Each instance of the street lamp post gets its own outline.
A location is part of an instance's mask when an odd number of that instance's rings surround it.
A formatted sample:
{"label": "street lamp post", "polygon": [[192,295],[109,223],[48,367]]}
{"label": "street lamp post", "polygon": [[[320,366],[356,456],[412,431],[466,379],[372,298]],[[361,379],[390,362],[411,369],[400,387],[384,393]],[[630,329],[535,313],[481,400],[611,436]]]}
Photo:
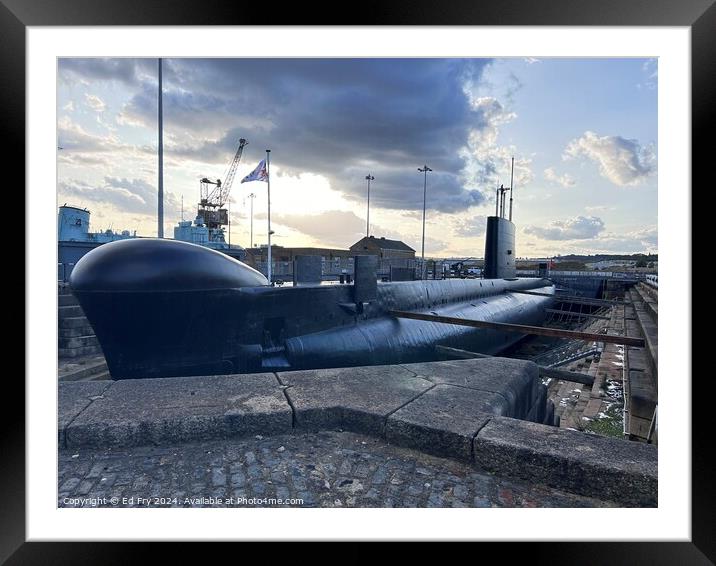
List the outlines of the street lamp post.
{"label": "street lamp post", "polygon": [[370,214],[370,182],[375,179],[372,175],[368,174],[365,178],[367,181],[368,190],[367,201],[367,219],[366,234],[366,238],[370,237],[369,236]]}
{"label": "street lamp post", "polygon": [[271,229],[271,214],[270,191],[270,149],[266,149],[266,162],[267,184],[268,210],[268,262],[267,269],[269,285],[273,285],[272,278],[272,260],[271,237],[273,233]]}
{"label": "street lamp post", "polygon": [[422,168],[418,168],[418,171],[424,173],[424,196],[423,211],[422,234],[421,263],[421,279],[426,279],[425,268],[425,256],[424,252],[425,244],[425,231],[426,209],[426,198],[427,176],[427,172],[431,171],[433,170],[426,165]]}

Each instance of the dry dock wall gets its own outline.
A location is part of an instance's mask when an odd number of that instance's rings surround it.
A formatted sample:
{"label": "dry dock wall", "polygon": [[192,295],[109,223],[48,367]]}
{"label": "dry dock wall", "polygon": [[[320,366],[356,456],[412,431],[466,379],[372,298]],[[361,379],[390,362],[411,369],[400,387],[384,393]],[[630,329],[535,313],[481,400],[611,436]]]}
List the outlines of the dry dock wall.
{"label": "dry dock wall", "polygon": [[657,494],[657,452],[654,446],[590,435],[543,424],[551,421],[553,413],[545,399],[535,364],[503,357],[400,365],[299,371],[295,372],[59,384],[58,441],[63,448],[159,445],[260,434],[268,435],[310,430],[348,430],[384,438],[389,442],[440,456],[462,460],[501,475],[518,476],[586,495],[612,499],[627,505],[655,505]]}

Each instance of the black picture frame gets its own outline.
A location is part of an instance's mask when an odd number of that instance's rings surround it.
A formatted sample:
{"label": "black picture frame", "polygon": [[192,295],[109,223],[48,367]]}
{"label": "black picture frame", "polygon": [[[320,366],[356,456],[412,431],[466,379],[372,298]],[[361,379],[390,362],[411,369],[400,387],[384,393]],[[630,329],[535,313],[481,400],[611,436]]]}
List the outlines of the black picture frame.
{"label": "black picture frame", "polygon": [[[713,0],[505,0],[452,0],[448,2],[425,0],[381,2],[364,1],[347,10],[345,4],[298,3],[281,6],[281,10],[268,10],[265,3],[237,3],[214,0],[191,1],[139,0],[0,0],[0,105],[5,142],[4,161],[13,166],[4,170],[18,186],[23,175],[25,136],[25,33],[27,26],[206,25],[342,25],[438,25],[684,26],[692,28],[692,166],[694,186],[709,187],[714,183],[707,169],[713,160],[708,157],[716,96],[716,5]],[[608,542],[530,543],[514,544],[505,555],[513,562],[518,559],[555,564],[707,564],[716,562],[716,510],[709,454],[712,449],[709,396],[697,394],[708,382],[708,372],[692,382],[692,503],[692,542],[625,543]],[[126,564],[148,555],[145,543],[25,543],[25,444],[24,383],[8,375],[3,385],[6,401],[0,436],[0,561],[9,564]],[[161,549],[163,561],[192,557],[183,544]],[[200,560],[210,561],[215,550],[202,545]],[[672,376],[678,382],[687,382],[691,375]],[[683,274],[690,288],[691,272]],[[6,411],[13,405],[18,411],[12,415]],[[282,558],[272,550],[271,560]],[[242,551],[242,559],[248,559],[249,551]],[[683,357],[691,359],[691,352],[682,352]]]}

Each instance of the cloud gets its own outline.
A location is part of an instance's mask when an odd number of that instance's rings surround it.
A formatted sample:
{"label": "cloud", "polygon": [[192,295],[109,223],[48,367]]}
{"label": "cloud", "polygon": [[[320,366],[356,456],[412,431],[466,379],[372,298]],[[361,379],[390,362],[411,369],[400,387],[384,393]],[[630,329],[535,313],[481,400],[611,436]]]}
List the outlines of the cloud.
{"label": "cloud", "polygon": [[96,95],[90,94],[85,93],[85,102],[88,107],[92,110],[96,112],[102,112],[106,109],[106,105],[104,101]]}
{"label": "cloud", "polygon": [[485,234],[487,217],[483,215],[478,215],[464,219],[459,219],[455,230],[455,234],[462,237],[480,237]]}
{"label": "cloud", "polygon": [[473,99],[485,97],[490,98],[495,98],[510,106],[514,103],[515,94],[525,87],[523,83],[513,70],[514,66],[511,59],[490,59],[487,63],[486,67],[480,75],[472,75],[467,77],[466,86],[466,91]]}
{"label": "cloud", "polygon": [[[604,234],[594,241],[590,241],[589,248],[583,251],[590,253],[658,253],[658,231],[656,226],[650,226],[631,231],[623,234],[616,234],[612,233]],[[576,249],[574,253],[580,253]]]}
{"label": "cloud", "polygon": [[604,249],[632,250],[636,253],[642,251],[648,251],[655,252],[658,248],[658,230],[656,226],[650,226],[622,234],[607,234],[599,239],[598,246]]}
{"label": "cloud", "polygon": [[130,86],[137,85],[140,81],[149,77],[157,78],[158,70],[157,59],[107,58],[60,58],[58,64],[59,76],[60,80],[67,84],[78,82],[85,84],[98,80],[103,81],[120,82]]}
{"label": "cloud", "polygon": [[547,240],[575,240],[596,238],[604,229],[604,223],[602,219],[594,216],[585,217],[580,215],[565,221],[553,221],[546,227],[529,225],[524,228],[524,232]]}
{"label": "cloud", "polygon": [[[498,124],[499,102],[472,104],[462,87],[466,76],[479,78],[487,60],[471,59],[170,59],[165,61],[164,106],[166,157],[208,163],[228,163],[240,136],[250,140],[245,156],[246,161],[260,158],[264,148],[270,147],[276,169],[290,176],[310,172],[327,177],[332,187],[354,201],[364,199],[364,177],[369,171],[377,178],[370,195],[378,207],[397,209],[422,209],[422,184],[416,168],[427,163],[433,170],[428,179],[428,208],[444,212],[456,212],[485,202],[477,179],[470,175],[470,165],[477,157],[465,151],[471,133]],[[118,123],[156,128],[156,83],[151,73],[122,65],[114,68],[120,79],[137,87],[117,118]],[[85,63],[65,67],[67,73],[111,80],[113,66]]]}
{"label": "cloud", "polygon": [[61,141],[61,145],[66,152],[92,153],[101,152],[114,152],[123,148],[129,149],[131,146],[124,145],[117,139],[109,135],[103,136],[91,133],[78,124],[74,122],[68,117],[63,117],[58,122],[58,136]]}
{"label": "cloud", "polygon": [[563,159],[585,157],[597,163],[602,176],[619,186],[635,185],[643,182],[657,172],[656,158],[651,148],[642,147],[637,140],[624,138],[620,136],[598,136],[595,132],[587,131],[584,135],[570,142],[563,155]]}
{"label": "cloud", "polygon": [[544,176],[546,180],[556,183],[564,187],[570,187],[575,186],[576,182],[573,177],[566,173],[559,175],[552,166],[544,170]]}
{"label": "cloud", "polygon": [[[89,131],[65,115],[58,122],[57,130],[58,136],[58,145],[63,148],[58,153],[58,162],[79,168],[92,168],[96,170],[102,170],[103,175],[118,168],[125,171],[130,166],[135,173],[140,170],[151,160],[155,164],[156,156],[156,147],[126,143],[117,134],[115,130],[110,128],[107,134],[101,135]],[[99,125],[107,129],[108,125],[99,120]]]}
{"label": "cloud", "polygon": [[[67,201],[92,202],[105,205],[110,205],[124,212],[153,216],[157,215],[157,190],[155,186],[141,179],[131,179],[106,176],[103,183],[95,185],[77,180],[59,183],[58,193],[60,200],[67,199]],[[178,217],[181,212],[181,203],[173,194],[165,191],[164,209],[166,218]]]}
{"label": "cloud", "polygon": [[527,57],[523,60],[528,64],[540,63],[541,61],[540,59],[532,57]]}
{"label": "cloud", "polygon": [[644,74],[644,82],[637,84],[637,88],[640,89],[644,88],[648,90],[656,90],[658,83],[658,59],[647,59],[642,66],[642,71]]}
{"label": "cloud", "polygon": [[658,245],[658,228],[655,226],[650,226],[652,227],[643,228],[639,230],[631,232],[627,234],[630,237],[638,240],[643,244],[649,244],[655,247]]}
{"label": "cloud", "polygon": [[352,212],[335,210],[312,215],[294,215],[288,214],[272,215],[272,221],[307,235],[319,242],[332,246],[346,248],[365,236],[366,221]]}
{"label": "cloud", "polygon": [[479,127],[473,133],[475,141],[478,145],[485,146],[495,145],[500,126],[510,122],[517,117],[515,113],[507,110],[500,101],[493,97],[478,97],[471,101],[474,111],[478,113],[480,120]]}
{"label": "cloud", "polygon": [[512,146],[502,146],[498,144],[498,138],[501,126],[510,122],[516,118],[516,114],[506,109],[495,97],[479,97],[472,100],[473,107],[480,116],[480,125],[470,131],[466,152],[468,156],[466,168],[467,177],[476,185],[487,188],[489,192],[488,199],[492,199],[492,194],[499,184],[509,185],[511,158],[515,155],[515,186],[523,188],[533,180],[533,174],[531,168],[531,158],[517,155],[516,148]]}

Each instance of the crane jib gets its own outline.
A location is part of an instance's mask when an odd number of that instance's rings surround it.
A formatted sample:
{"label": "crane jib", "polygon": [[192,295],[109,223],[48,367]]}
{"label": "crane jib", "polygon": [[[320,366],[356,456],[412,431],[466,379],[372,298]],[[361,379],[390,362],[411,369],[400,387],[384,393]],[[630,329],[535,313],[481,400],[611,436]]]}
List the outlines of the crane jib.
{"label": "crane jib", "polygon": [[197,218],[209,231],[209,238],[219,238],[215,241],[223,241],[223,227],[229,224],[228,210],[224,208],[228,201],[229,194],[244,148],[248,143],[246,139],[241,138],[236,152],[230,164],[223,182],[219,179],[211,179],[204,177],[200,179],[200,197]]}
{"label": "crane jib", "polygon": [[223,185],[220,186],[220,193],[219,198],[220,206],[224,205],[228,198],[228,194],[233,183],[237,168],[241,158],[244,148],[248,143],[246,139],[242,138],[239,140],[239,144],[237,151],[226,175]]}

